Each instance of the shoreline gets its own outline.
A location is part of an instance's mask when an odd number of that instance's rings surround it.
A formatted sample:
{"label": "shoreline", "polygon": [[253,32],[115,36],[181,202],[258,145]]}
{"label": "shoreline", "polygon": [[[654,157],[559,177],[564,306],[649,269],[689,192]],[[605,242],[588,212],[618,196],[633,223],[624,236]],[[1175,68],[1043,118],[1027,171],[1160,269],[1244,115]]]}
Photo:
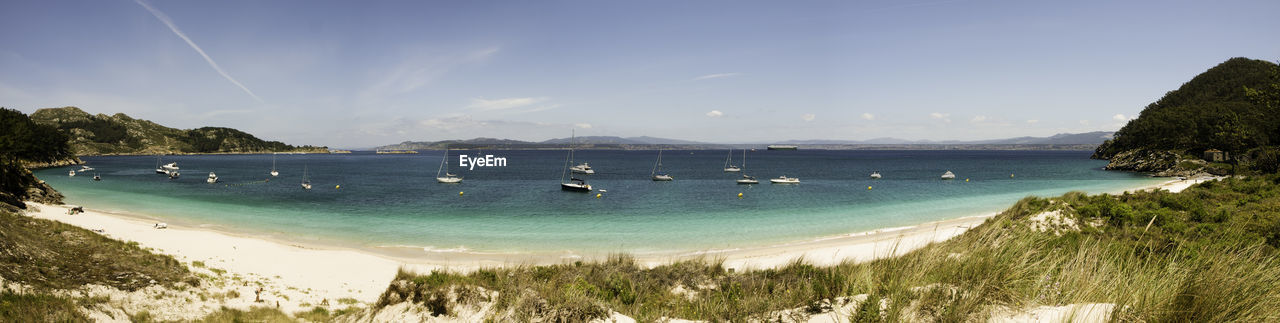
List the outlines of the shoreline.
{"label": "shoreline", "polygon": [[[153,229],[156,219],[130,214],[121,214],[89,209],[83,214],[67,215],[68,205],[51,205],[28,202],[36,209],[23,213],[29,216],[57,221],[96,231],[114,239],[133,241],[187,263],[198,261],[233,274],[271,278],[281,285],[309,292],[291,297],[292,302],[318,302],[322,299],[352,298],[367,304],[375,302],[400,269],[423,273],[439,270],[470,272],[480,268],[560,264],[580,260],[601,260],[605,255],[580,255],[572,253],[513,254],[453,252],[425,253],[419,248],[369,250],[364,248],[303,242],[238,233],[234,231],[175,223],[164,229]],[[710,259],[724,262],[724,267],[739,270],[776,268],[801,258],[811,264],[820,266],[833,265],[846,261],[861,262],[903,254],[935,242],[945,241],[981,224],[1001,211],[919,224],[812,238],[807,240],[770,245],[637,256],[637,263],[652,267],[690,259]],[[1163,189],[1177,192],[1197,183],[1218,178],[1176,179],[1123,190],[1128,191]]]}

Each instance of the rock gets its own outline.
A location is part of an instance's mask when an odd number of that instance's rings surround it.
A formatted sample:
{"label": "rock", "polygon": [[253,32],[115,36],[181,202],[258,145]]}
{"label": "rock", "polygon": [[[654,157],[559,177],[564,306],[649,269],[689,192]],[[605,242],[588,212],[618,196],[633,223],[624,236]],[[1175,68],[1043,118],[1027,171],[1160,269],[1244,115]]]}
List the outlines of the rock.
{"label": "rock", "polygon": [[1157,150],[1130,150],[1116,154],[1110,158],[1106,169],[1111,170],[1123,170],[1143,172],[1161,172],[1175,167],[1181,159],[1177,153],[1171,151]]}

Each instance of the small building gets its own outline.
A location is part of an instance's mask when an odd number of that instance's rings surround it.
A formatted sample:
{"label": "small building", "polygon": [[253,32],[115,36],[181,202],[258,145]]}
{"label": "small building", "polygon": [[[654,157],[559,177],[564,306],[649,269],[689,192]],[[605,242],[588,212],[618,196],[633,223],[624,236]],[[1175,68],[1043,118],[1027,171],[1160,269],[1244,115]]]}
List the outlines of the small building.
{"label": "small building", "polygon": [[1229,159],[1227,152],[1215,149],[1209,149],[1203,152],[1203,159],[1210,162],[1225,162]]}

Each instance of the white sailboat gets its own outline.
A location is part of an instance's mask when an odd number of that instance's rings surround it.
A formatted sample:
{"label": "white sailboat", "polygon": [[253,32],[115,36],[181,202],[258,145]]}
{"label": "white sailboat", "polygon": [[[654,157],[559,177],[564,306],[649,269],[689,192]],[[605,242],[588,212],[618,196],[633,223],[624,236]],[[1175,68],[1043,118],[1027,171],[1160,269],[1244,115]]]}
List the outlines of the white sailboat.
{"label": "white sailboat", "polygon": [[156,167],[155,172],[158,174],[167,174],[170,172],[169,171],[161,167],[161,156],[157,155]]}
{"label": "white sailboat", "polygon": [[101,181],[101,178],[99,174],[97,173],[95,173],[93,179],[95,181]]}
{"label": "white sailboat", "polygon": [[[737,184],[758,184],[759,182],[755,177],[747,175],[744,173],[740,179],[736,180]],[[744,149],[743,152],[743,159],[742,157],[743,164],[742,169],[745,169],[746,149]]]}
{"label": "white sailboat", "polygon": [[735,165],[732,165],[732,159],[731,161],[732,153],[732,149],[730,149],[725,163],[724,172],[738,172],[742,169]]}
{"label": "white sailboat", "polygon": [[873,171],[873,172],[870,176],[870,178],[874,179],[878,179],[882,178],[882,175],[877,171]]}
{"label": "white sailboat", "polygon": [[[437,172],[436,179],[438,183],[460,183],[463,178],[454,174],[449,173],[447,160],[448,156],[448,149],[446,145],[442,159],[441,164]],[[442,171],[444,172],[444,176],[440,176]]]}
{"label": "white sailboat", "polygon": [[[595,172],[588,163],[585,162],[580,164],[572,166],[568,169],[573,173],[584,174],[590,175],[595,173]],[[570,153],[570,164],[574,163],[573,162],[573,151],[572,147],[576,144],[575,137],[576,139],[576,134],[571,134]]]}
{"label": "white sailboat", "polygon": [[276,157],[274,153],[273,154],[272,163],[272,167],[270,172],[268,173],[273,177],[277,177],[279,174],[276,167]]}
{"label": "white sailboat", "polygon": [[207,179],[206,178],[206,182],[211,184],[219,182],[218,181],[218,177],[214,172],[210,172]]}
{"label": "white sailboat", "polygon": [[657,160],[654,167],[651,171],[651,179],[654,181],[672,181],[673,177],[666,173],[661,171],[662,150],[660,148]]}
{"label": "white sailboat", "polygon": [[944,180],[951,180],[955,179],[955,175],[950,171],[948,169],[942,176],[941,174],[941,179]]}
{"label": "white sailboat", "polygon": [[70,170],[69,172],[69,176],[72,177],[73,177],[77,174],[76,173],[74,170]]}
{"label": "white sailboat", "polygon": [[[561,189],[565,191],[582,192],[590,192],[592,189],[591,185],[584,180],[572,176],[572,172],[570,172],[571,167],[570,166],[573,162],[573,139],[571,139],[570,148],[566,158],[565,167],[562,173],[561,184]],[[569,181],[565,182],[565,175],[569,175]]]}
{"label": "white sailboat", "polygon": [[306,165],[304,165],[304,170],[303,179],[301,185],[301,187],[305,189],[306,190],[311,190],[312,188],[312,184],[311,184],[307,175],[308,174]]}

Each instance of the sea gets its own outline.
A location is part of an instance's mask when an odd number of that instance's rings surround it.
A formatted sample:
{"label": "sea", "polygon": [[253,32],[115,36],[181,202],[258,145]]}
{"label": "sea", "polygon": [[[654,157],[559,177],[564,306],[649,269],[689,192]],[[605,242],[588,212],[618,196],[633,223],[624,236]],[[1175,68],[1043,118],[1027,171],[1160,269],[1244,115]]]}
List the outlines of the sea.
{"label": "sea", "polygon": [[[1090,151],[950,151],[813,150],[775,151],[761,149],[747,152],[743,172],[723,172],[729,150],[663,150],[661,170],[675,177],[672,182],[652,182],[658,150],[576,150],[573,163],[588,162],[597,173],[582,176],[595,190],[589,193],[562,191],[559,184],[567,179],[567,150],[451,150],[446,160],[448,171],[465,177],[458,185],[437,183],[435,178],[442,165],[443,151],[423,151],[418,154],[377,154],[362,151],[350,154],[134,156],[84,157],[93,170],[67,176],[80,166],[43,169],[35,173],[65,195],[67,204],[186,225],[297,242],[364,248],[399,248],[429,254],[452,253],[497,254],[602,254],[623,252],[641,255],[661,255],[781,244],[861,232],[999,212],[1026,196],[1055,196],[1072,191],[1095,193],[1114,192],[1155,184],[1163,180],[1136,173],[1103,170],[1106,161],[1089,160]],[[459,155],[492,156],[491,166],[460,167]],[[158,163],[177,162],[182,176],[173,180],[154,171]],[[800,178],[799,184],[771,184],[768,179],[784,176]],[[744,174],[755,176],[762,184],[741,185],[734,182]],[[734,150],[731,163],[743,167],[742,150]],[[302,189],[304,171],[314,189]],[[939,178],[947,170],[956,174],[954,181]],[[219,177],[218,183],[206,183],[210,171]],[[280,175],[268,175],[274,159]],[[869,178],[876,171],[882,178]]]}

